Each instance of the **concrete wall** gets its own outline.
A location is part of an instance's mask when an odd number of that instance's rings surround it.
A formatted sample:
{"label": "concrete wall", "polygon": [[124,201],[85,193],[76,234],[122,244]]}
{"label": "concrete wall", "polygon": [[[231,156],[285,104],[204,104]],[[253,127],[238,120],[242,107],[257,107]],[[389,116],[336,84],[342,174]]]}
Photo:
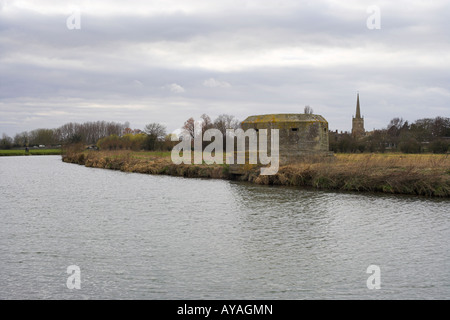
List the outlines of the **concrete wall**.
{"label": "concrete wall", "polygon": [[311,156],[330,155],[329,149],[328,128],[328,123],[321,115],[305,114],[271,114],[267,115],[251,116],[244,120],[241,125],[244,130],[251,128],[256,130],[263,129],[268,129],[270,134],[270,129],[279,129],[280,157],[280,163],[284,164],[297,161],[306,156]]}

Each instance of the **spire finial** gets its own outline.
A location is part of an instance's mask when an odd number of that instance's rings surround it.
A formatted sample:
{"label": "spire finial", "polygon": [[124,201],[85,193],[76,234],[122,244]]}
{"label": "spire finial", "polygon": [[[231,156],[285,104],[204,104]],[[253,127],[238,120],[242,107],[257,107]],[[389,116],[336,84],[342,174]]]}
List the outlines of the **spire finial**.
{"label": "spire finial", "polygon": [[357,99],[356,114],[355,118],[359,118],[357,119],[361,118],[360,109],[359,94],[359,90],[357,94]]}

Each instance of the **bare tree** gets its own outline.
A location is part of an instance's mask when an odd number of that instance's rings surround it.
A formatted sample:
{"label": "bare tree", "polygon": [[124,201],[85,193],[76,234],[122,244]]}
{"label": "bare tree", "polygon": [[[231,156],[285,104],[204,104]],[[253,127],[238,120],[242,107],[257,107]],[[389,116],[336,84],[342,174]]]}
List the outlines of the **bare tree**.
{"label": "bare tree", "polygon": [[182,128],[185,134],[190,136],[193,140],[195,137],[195,121],[192,117],[185,121],[185,122]]}
{"label": "bare tree", "polygon": [[147,135],[152,136],[157,140],[164,140],[164,138],[166,135],[166,127],[158,123],[150,123],[145,126],[144,130]]}
{"label": "bare tree", "polygon": [[155,150],[159,148],[161,148],[162,140],[163,142],[166,135],[166,127],[158,123],[150,123],[145,126],[144,131],[147,135],[145,142],[145,147],[149,150]]}
{"label": "bare tree", "polygon": [[403,120],[403,118],[400,118],[396,117],[398,118],[393,118],[390,122],[387,129],[387,133],[391,136],[399,136],[402,128],[406,125],[407,126],[408,126],[408,122]]}
{"label": "bare tree", "polygon": [[237,129],[241,126],[239,122],[233,115],[221,114],[214,121],[214,128],[218,129],[223,135],[224,137],[226,134],[226,130],[229,129]]}
{"label": "bare tree", "polygon": [[80,124],[71,122],[72,123],[67,123],[60,127],[55,131],[58,137],[59,141],[64,142],[70,141],[74,137],[81,137],[81,141],[85,143],[91,144],[96,143],[100,139],[112,135],[122,135],[123,131],[126,126],[123,124],[112,122],[98,121],[96,122],[88,122]]}
{"label": "bare tree", "polygon": [[201,122],[202,135],[202,137],[205,132],[205,131],[211,128],[213,128],[213,124],[210,117],[208,115],[204,114],[201,116],[202,124]]}
{"label": "bare tree", "polygon": [[11,148],[13,145],[13,139],[6,134],[4,132],[2,135],[2,139],[0,139],[0,149],[11,149]]}
{"label": "bare tree", "polygon": [[313,109],[308,105],[307,104],[304,108],[304,114],[313,114]]}
{"label": "bare tree", "polygon": [[15,135],[14,140],[14,145],[22,147],[24,147],[28,145],[28,132],[24,131],[26,132],[19,133]]}

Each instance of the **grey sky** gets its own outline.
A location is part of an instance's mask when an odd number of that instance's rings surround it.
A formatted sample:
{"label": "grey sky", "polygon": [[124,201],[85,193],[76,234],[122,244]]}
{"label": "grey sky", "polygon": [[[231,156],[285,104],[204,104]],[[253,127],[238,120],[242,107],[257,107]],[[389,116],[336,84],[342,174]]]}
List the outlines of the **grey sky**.
{"label": "grey sky", "polygon": [[[64,123],[102,120],[122,122],[129,121],[132,127],[142,129],[147,123],[158,122],[166,125],[169,131],[177,129],[191,116],[197,119],[205,112],[213,118],[222,113],[234,114],[240,121],[253,114],[303,112],[304,105],[309,105],[328,120],[330,129],[350,130],[356,103],[356,91],[360,92],[361,106],[367,130],[385,127],[391,118],[398,116],[411,121],[425,117],[450,116],[450,1],[365,1],[347,0],[309,1],[273,0],[135,1],[129,2],[105,0],[83,1],[42,0],[36,1],[0,0],[0,131],[10,135],[27,130],[58,127]],[[381,29],[370,30],[365,23],[371,14],[366,9],[371,6],[378,6],[381,14]],[[81,29],[68,30],[65,20],[79,9]]]}

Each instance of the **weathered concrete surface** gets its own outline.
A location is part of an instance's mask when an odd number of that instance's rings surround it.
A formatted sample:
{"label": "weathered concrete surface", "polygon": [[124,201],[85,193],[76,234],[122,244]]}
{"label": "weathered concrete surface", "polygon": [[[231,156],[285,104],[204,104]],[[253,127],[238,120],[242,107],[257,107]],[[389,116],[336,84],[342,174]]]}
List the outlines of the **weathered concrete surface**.
{"label": "weathered concrete surface", "polygon": [[[329,152],[328,123],[322,115],[306,114],[268,114],[266,115],[260,115],[250,116],[241,123],[242,129],[246,130],[251,128],[257,130],[264,129],[268,129],[268,133],[270,134],[270,129],[279,129],[279,145],[280,165],[298,162],[303,159],[312,157],[316,158],[332,156],[332,152]],[[267,140],[270,141],[270,135]],[[268,148],[270,151],[270,142]]]}

